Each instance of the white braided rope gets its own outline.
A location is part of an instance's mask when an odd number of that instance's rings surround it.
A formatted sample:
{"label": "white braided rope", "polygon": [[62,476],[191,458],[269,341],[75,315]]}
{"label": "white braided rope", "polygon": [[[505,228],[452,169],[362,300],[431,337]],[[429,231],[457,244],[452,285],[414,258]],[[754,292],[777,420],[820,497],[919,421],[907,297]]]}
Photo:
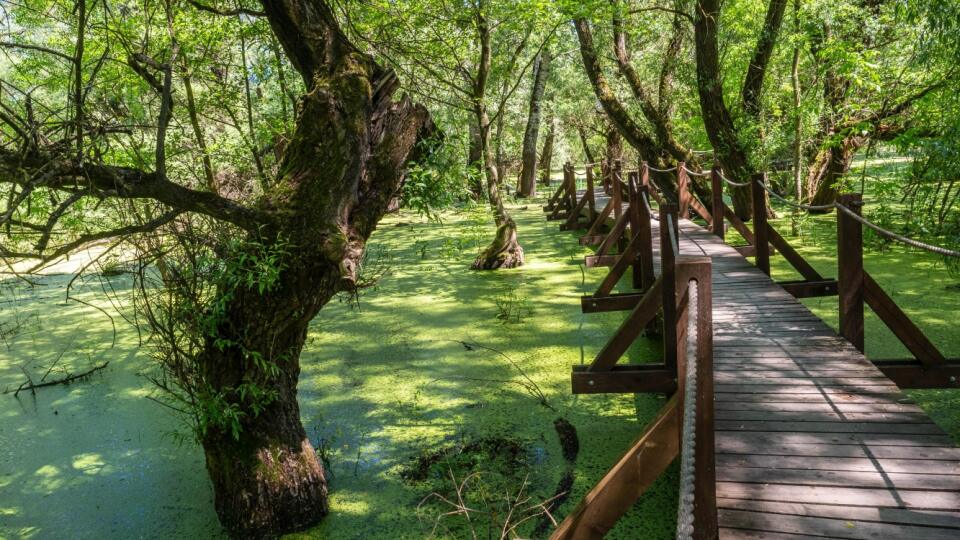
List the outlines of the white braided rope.
{"label": "white braided rope", "polygon": [[744,187],[748,186],[752,183],[749,181],[741,183],[735,182],[731,180],[724,175],[721,170],[719,173],[720,178],[730,185],[734,187]]}
{"label": "white braided rope", "polygon": [[673,172],[677,170],[677,167],[675,166],[671,168],[665,169],[660,169],[647,165],[647,169],[648,169],[655,172],[666,173]]}
{"label": "white braided rope", "polygon": [[706,171],[700,172],[694,171],[684,166],[683,168],[688,174],[696,176],[705,177],[710,176],[711,172],[712,171]]}
{"label": "white braided rope", "polygon": [[[686,374],[684,384],[683,412],[681,433],[679,500],[677,518],[676,539],[691,540],[694,530],[694,511],[696,503],[694,493],[695,481],[696,419],[697,371],[698,367],[696,345],[698,337],[696,319],[696,315],[688,315],[687,320],[686,361]],[[688,282],[688,314],[696,314],[698,304],[697,287],[696,282]]]}

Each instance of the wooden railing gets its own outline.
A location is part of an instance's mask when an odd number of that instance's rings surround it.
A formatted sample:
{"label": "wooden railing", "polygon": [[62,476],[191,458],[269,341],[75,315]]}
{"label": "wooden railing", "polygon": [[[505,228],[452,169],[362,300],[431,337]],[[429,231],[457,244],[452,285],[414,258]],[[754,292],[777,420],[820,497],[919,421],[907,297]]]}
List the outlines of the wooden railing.
{"label": "wooden railing", "polygon": [[[879,285],[865,269],[863,263],[862,223],[859,219],[862,202],[857,194],[842,195],[835,205],[837,217],[837,279],[824,277],[768,222],[766,209],[768,188],[765,174],[759,174],[746,183],[738,184],[728,181],[717,165],[708,172],[689,171],[683,162],[668,170],[654,169],[643,161],[636,171],[624,171],[619,161],[608,168],[610,198],[602,211],[591,213],[592,221],[571,223],[570,229],[589,226],[588,233],[579,240],[583,245],[599,245],[596,254],[585,258],[587,267],[610,266],[611,271],[594,294],[582,298],[584,312],[627,310],[634,308],[652,283],[652,249],[643,236],[651,216],[649,198],[661,203],[668,199],[677,201],[679,218],[694,213],[705,221],[708,229],[721,238],[725,238],[727,222],[749,243],[744,246],[734,246],[743,256],[753,256],[757,267],[770,276],[771,256],[779,253],[803,278],[777,283],[796,298],[839,296],[840,334],[863,353],[864,349],[864,306],[870,307],[914,357],[909,359],[876,361],[876,365],[902,388],[940,388],[960,386],[960,360],[947,359]],[[750,188],[754,207],[751,227],[738,218],[722,197],[724,182]],[[677,191],[675,198],[659,192],[650,181],[650,172],[675,174]],[[709,210],[691,188],[691,174],[709,176],[711,190]],[[633,268],[633,287],[638,293],[612,293],[614,287],[629,267]],[[629,205],[624,207],[622,192],[627,192]],[[624,172],[629,180],[625,183],[622,179]]]}
{"label": "wooden railing", "polygon": [[[636,392],[630,381],[649,379],[652,373],[659,372],[659,382],[648,390],[672,393],[671,397],[645,431],[550,536],[554,540],[602,538],[677,457],[684,454],[681,465],[681,490],[692,494],[692,499],[681,498],[679,525],[684,525],[692,539],[717,539],[717,516],[714,443],[711,258],[678,255],[675,210],[661,207],[661,214],[667,234],[660,234],[663,257],[670,260],[670,271],[663,271],[591,365],[574,368],[574,386],[599,391]],[[624,366],[616,364],[630,343],[655,316],[661,304],[664,308],[665,334],[673,335],[665,349],[663,362],[652,369],[647,365]],[[628,383],[619,389],[618,383]]]}

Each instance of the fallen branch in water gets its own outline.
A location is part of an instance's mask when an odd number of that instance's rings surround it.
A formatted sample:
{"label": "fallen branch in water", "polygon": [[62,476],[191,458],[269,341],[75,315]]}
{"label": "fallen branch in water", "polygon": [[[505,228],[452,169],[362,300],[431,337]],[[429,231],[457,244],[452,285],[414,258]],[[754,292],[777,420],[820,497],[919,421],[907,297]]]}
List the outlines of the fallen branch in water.
{"label": "fallen branch in water", "polygon": [[[95,366],[84,372],[76,374],[69,374],[62,378],[45,382],[35,383],[30,379],[29,375],[27,375],[28,380],[21,384],[13,393],[15,398],[22,390],[29,390],[35,394],[35,389],[63,384],[69,384],[75,381],[86,378],[99,371],[105,369],[109,364],[109,360],[102,364]],[[7,394],[11,392],[8,390],[3,393]]]}

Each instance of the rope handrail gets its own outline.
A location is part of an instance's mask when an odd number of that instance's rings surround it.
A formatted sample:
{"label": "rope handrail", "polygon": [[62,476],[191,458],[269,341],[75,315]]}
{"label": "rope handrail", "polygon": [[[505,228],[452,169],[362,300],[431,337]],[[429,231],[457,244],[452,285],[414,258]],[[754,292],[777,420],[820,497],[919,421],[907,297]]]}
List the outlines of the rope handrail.
{"label": "rope handrail", "polygon": [[687,173],[696,176],[706,177],[711,175],[711,171],[704,171],[700,172],[694,171],[685,166],[683,168]]}
{"label": "rope handrail", "polygon": [[722,171],[718,171],[719,177],[727,183],[733,187],[746,187],[752,184],[750,181],[744,182],[743,183],[735,182],[725,176]]}
{"label": "rope handrail", "polygon": [[[687,330],[686,375],[684,383],[683,410],[681,429],[679,496],[676,535],[677,539],[691,539],[694,532],[695,487],[696,417],[698,362],[696,347],[696,342],[699,338],[697,331],[696,316],[687,316]],[[688,304],[686,309],[688,313],[695,313],[699,302],[697,282],[692,280],[687,285]]]}
{"label": "rope handrail", "polygon": [[922,242],[896,233],[883,228],[869,221],[844,205],[839,203],[834,203],[835,207],[862,224],[872,229],[883,236],[895,241],[930,252],[949,257],[960,257],[960,251],[953,250],[946,248]]}
{"label": "rope handrail", "polygon": [[844,205],[837,202],[825,205],[808,205],[791,201],[774,192],[766,183],[756,180],[770,195],[788,205],[799,209],[819,211],[830,210],[835,208],[881,235],[887,238],[922,250],[949,257],[960,257],[960,251],[950,249],[919,241],[899,234],[884,228],[868,220]]}
{"label": "rope handrail", "polygon": [[811,211],[821,211],[833,209],[837,203],[833,203],[825,205],[810,205],[791,201],[778,194],[764,182],[757,180],[757,181],[770,195],[784,203],[795,208]]}
{"label": "rope handrail", "polygon": [[677,167],[675,166],[671,168],[665,169],[660,169],[653,167],[648,164],[647,169],[655,172],[666,173],[672,172],[677,170]]}

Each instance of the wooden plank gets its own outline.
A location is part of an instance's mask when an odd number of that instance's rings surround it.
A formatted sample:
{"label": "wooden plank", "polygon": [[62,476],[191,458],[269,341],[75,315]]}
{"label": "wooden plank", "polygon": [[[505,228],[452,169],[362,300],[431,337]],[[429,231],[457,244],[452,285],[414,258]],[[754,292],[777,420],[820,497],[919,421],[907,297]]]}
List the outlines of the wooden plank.
{"label": "wooden plank", "polygon": [[896,459],[866,457],[852,457],[786,456],[758,455],[744,454],[717,454],[717,468],[732,467],[752,467],[762,469],[796,469],[826,471],[881,471],[887,473],[942,475],[960,475],[960,462],[953,460]]}
{"label": "wooden plank", "polygon": [[718,447],[749,442],[753,444],[787,445],[824,444],[868,446],[896,446],[908,448],[923,447],[945,447],[953,444],[950,438],[943,434],[934,435],[914,434],[841,433],[743,432],[730,432],[718,433]]}
{"label": "wooden plank", "polygon": [[945,510],[952,511],[960,507],[960,493],[936,491],[911,491],[895,492],[885,489],[831,487],[742,484],[729,482],[717,482],[718,497],[789,502],[837,504],[849,504],[854,503],[859,506],[902,508],[913,508],[925,510]]}
{"label": "wooden plank", "polygon": [[942,430],[935,423],[896,423],[848,422],[850,421],[830,422],[812,421],[808,422],[790,421],[739,421],[717,420],[715,424],[717,430],[774,432],[779,431],[825,433],[849,433],[894,434],[928,434],[933,435],[942,434]]}
{"label": "wooden plank", "polygon": [[678,413],[678,399],[675,394],[663,408],[658,416],[641,436],[563,521],[550,536],[551,540],[574,540],[602,538],[666,468],[678,454],[680,419]]}
{"label": "wooden plank", "polygon": [[621,256],[618,255],[591,255],[584,258],[586,268],[603,267],[609,267],[615,265]]}
{"label": "wooden plank", "polygon": [[955,388],[960,387],[960,361],[952,360],[940,365],[924,365],[918,361],[876,361],[875,365],[888,377],[901,388],[923,389],[936,388]]}
{"label": "wooden plank", "polygon": [[733,410],[718,410],[716,416],[717,420],[738,421],[758,421],[839,422],[849,421],[885,424],[889,422],[918,423],[929,422],[929,418],[922,412],[890,412],[842,413],[830,411],[796,411],[792,412],[786,411],[755,411]]}
{"label": "wooden plank", "polygon": [[731,509],[768,512],[777,514],[831,518],[847,520],[922,525],[933,527],[960,528],[960,512],[936,511],[919,511],[891,508],[874,508],[845,505],[832,505],[809,503],[791,503],[737,499],[718,499],[718,507],[726,509]]}
{"label": "wooden plank", "polygon": [[671,394],[677,390],[676,374],[664,368],[662,364],[652,365],[615,365],[611,369],[603,371],[590,371],[588,366],[573,366],[571,381],[573,394],[634,393],[656,393]]}
{"label": "wooden plank", "polygon": [[960,474],[902,473],[876,470],[848,471],[754,467],[725,466],[718,471],[717,481],[770,484],[836,486],[867,488],[891,488],[899,490],[933,490],[960,491]]}
{"label": "wooden plank", "polygon": [[862,458],[874,459],[883,458],[892,459],[925,460],[955,462],[960,461],[959,449],[954,447],[901,446],[856,444],[795,444],[782,444],[774,437],[761,443],[748,438],[742,440],[727,436],[721,445],[716,446],[718,454],[739,454],[781,456]]}
{"label": "wooden plank", "polygon": [[758,531],[752,530],[721,527],[719,531],[719,538],[722,540],[822,540],[829,537],[820,536],[798,535],[791,534],[773,533],[766,531]]}
{"label": "wooden plank", "polygon": [[607,296],[598,298],[592,295],[586,295],[581,297],[581,309],[583,313],[591,313],[617,311],[628,311],[633,309],[643,297],[645,293],[639,292],[637,293],[613,293]]}
{"label": "wooden plank", "polygon": [[778,282],[778,285],[796,298],[808,298],[830,296],[834,296],[838,294],[838,282],[832,278],[827,280],[805,281],[794,281]]}
{"label": "wooden plank", "polygon": [[[837,234],[839,313],[839,334],[849,341],[859,352],[864,352],[864,279],[862,249],[862,227],[860,223],[843,212],[837,210]],[[860,213],[861,199],[859,194],[842,194],[838,200],[838,204],[842,204],[856,213]]]}
{"label": "wooden plank", "polygon": [[921,538],[925,540],[956,540],[958,530],[932,528],[919,526],[826,518],[724,509],[721,513],[723,525],[730,527],[747,528],[758,531],[796,534],[811,533],[819,537],[853,539],[879,538],[883,539],[902,538]]}

